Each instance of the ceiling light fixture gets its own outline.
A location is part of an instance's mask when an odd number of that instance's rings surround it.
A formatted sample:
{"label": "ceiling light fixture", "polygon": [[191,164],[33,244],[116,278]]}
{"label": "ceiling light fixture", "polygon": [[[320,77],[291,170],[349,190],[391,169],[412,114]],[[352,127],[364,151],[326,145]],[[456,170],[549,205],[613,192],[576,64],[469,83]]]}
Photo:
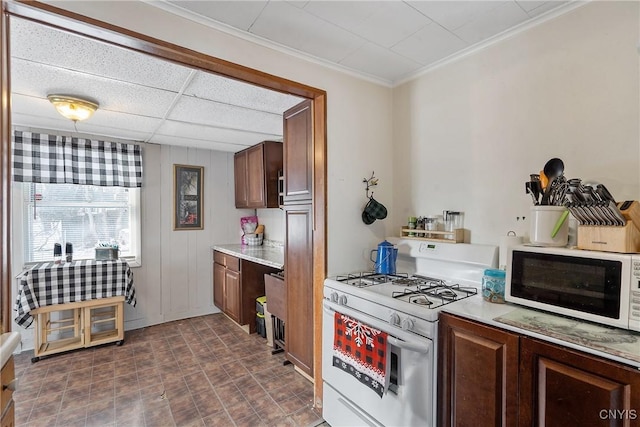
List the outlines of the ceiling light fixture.
{"label": "ceiling light fixture", "polygon": [[53,94],[47,96],[48,100],[54,105],[56,109],[62,116],[75,122],[87,119],[96,111],[100,104],[94,102],[72,96]]}

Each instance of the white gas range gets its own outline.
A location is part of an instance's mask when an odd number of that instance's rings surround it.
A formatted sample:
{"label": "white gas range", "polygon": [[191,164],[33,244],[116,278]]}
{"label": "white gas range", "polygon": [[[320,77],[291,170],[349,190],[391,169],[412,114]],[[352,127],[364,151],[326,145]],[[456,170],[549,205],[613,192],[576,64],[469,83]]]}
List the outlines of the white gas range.
{"label": "white gas range", "polygon": [[[497,266],[498,250],[497,246],[445,243],[392,238],[387,239],[398,248],[397,275],[381,275],[370,272],[362,272],[333,276],[324,281],[323,324],[323,417],[332,427],[358,425],[385,426],[397,425],[408,426],[435,426],[437,323],[441,308],[466,298],[480,298],[481,281],[485,269]],[[385,361],[383,393],[376,381],[362,380],[363,365],[356,361],[354,370],[348,362],[354,356],[345,356],[334,349],[340,334],[337,323],[342,316],[358,328],[378,333],[383,332],[387,338],[388,356]],[[372,382],[376,387],[377,394],[366,389]],[[371,378],[381,380],[373,371]]]}

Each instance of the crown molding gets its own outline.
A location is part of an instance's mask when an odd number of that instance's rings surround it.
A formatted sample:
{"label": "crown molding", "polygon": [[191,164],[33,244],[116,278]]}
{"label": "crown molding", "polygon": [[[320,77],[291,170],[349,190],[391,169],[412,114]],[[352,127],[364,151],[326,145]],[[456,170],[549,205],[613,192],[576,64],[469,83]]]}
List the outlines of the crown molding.
{"label": "crown molding", "polygon": [[376,84],[386,87],[393,88],[423,76],[428,73],[465,58],[550,20],[590,3],[593,0],[570,0],[567,4],[551,10],[504,31],[486,40],[470,46],[447,57],[428,65],[397,80],[392,81],[346,67],[281,44],[242,30],[190,11],[164,0],[141,0],[142,2],[170,13],[230,35],[302,60]]}

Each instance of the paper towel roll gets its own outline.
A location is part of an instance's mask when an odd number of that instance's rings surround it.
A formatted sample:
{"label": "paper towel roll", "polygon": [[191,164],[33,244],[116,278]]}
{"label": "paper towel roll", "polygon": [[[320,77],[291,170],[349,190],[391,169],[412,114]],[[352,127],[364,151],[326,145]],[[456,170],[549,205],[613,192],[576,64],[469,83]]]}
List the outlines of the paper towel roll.
{"label": "paper towel roll", "polygon": [[507,254],[508,248],[514,246],[519,245],[523,243],[523,237],[510,234],[511,232],[508,235],[501,237],[499,247],[499,269],[506,269],[507,258]]}

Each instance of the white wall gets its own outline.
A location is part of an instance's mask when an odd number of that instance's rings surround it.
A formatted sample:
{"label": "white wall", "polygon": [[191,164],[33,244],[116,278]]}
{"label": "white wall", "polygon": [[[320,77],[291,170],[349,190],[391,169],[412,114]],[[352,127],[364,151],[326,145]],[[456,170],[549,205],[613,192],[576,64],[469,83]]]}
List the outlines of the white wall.
{"label": "white wall", "polygon": [[565,176],[605,184],[617,200],[640,199],[639,89],[638,44],[640,40],[638,2],[592,2],[459,61],[445,66],[394,89],[393,97],[394,153],[394,222],[401,223],[410,215],[440,214],[446,208],[465,212],[465,228],[470,229],[471,242],[496,244],[509,230],[528,235],[528,220],[517,222],[516,217],[527,217],[532,203],[530,196],[525,194],[524,185],[531,173],[538,173],[549,158],[560,157],[565,161]]}
{"label": "white wall", "polygon": [[[638,11],[636,2],[593,2],[391,90],[180,18],[139,1],[119,2],[116,9],[110,1],[73,2],[51,2],[56,6],[213,56],[322,89],[327,90],[328,274],[371,267],[368,254],[385,236],[396,235],[409,214],[426,215],[452,209],[465,211],[465,223],[473,243],[494,243],[510,229],[522,234],[528,230],[528,222],[515,220],[529,215],[530,198],[524,192],[524,183],[530,173],[538,172],[549,158],[559,156],[565,160],[567,176],[603,182],[618,199],[637,199],[639,186],[638,99]],[[359,215],[366,202],[363,180],[374,171],[379,180],[374,196],[389,208],[389,217],[370,226],[363,225]]]}
{"label": "white wall", "polygon": [[360,216],[366,201],[363,178],[368,178],[374,170],[380,181],[374,196],[386,206],[391,207],[393,187],[392,154],[397,148],[392,138],[392,101],[390,89],[348,75],[253,43],[167,13],[140,1],[117,2],[117,8],[111,1],[62,1],[47,3],[90,17],[176,44],[190,49],[327,91],[328,230],[328,266],[329,274],[372,267],[372,263],[368,261],[369,251],[377,245],[393,227],[385,229],[390,220],[378,221],[371,226],[363,225]]}
{"label": "white wall", "polygon": [[[142,266],[132,268],[137,299],[136,308],[125,303],[125,330],[133,329],[178,319],[219,312],[213,304],[212,285],[212,244],[239,243],[238,231],[241,216],[252,214],[251,210],[237,210],[234,206],[233,153],[148,144],[141,144],[143,148],[144,180],[141,192],[142,252],[141,256]],[[173,164],[185,164],[204,167],[204,230],[173,231]],[[12,224],[14,241],[12,254],[14,276],[21,270],[22,263],[20,246],[21,210],[19,184],[14,184],[14,196]],[[26,329],[14,324],[12,329],[22,333],[22,350],[33,349],[33,327]],[[17,293],[17,284],[14,284],[14,301]]]}

